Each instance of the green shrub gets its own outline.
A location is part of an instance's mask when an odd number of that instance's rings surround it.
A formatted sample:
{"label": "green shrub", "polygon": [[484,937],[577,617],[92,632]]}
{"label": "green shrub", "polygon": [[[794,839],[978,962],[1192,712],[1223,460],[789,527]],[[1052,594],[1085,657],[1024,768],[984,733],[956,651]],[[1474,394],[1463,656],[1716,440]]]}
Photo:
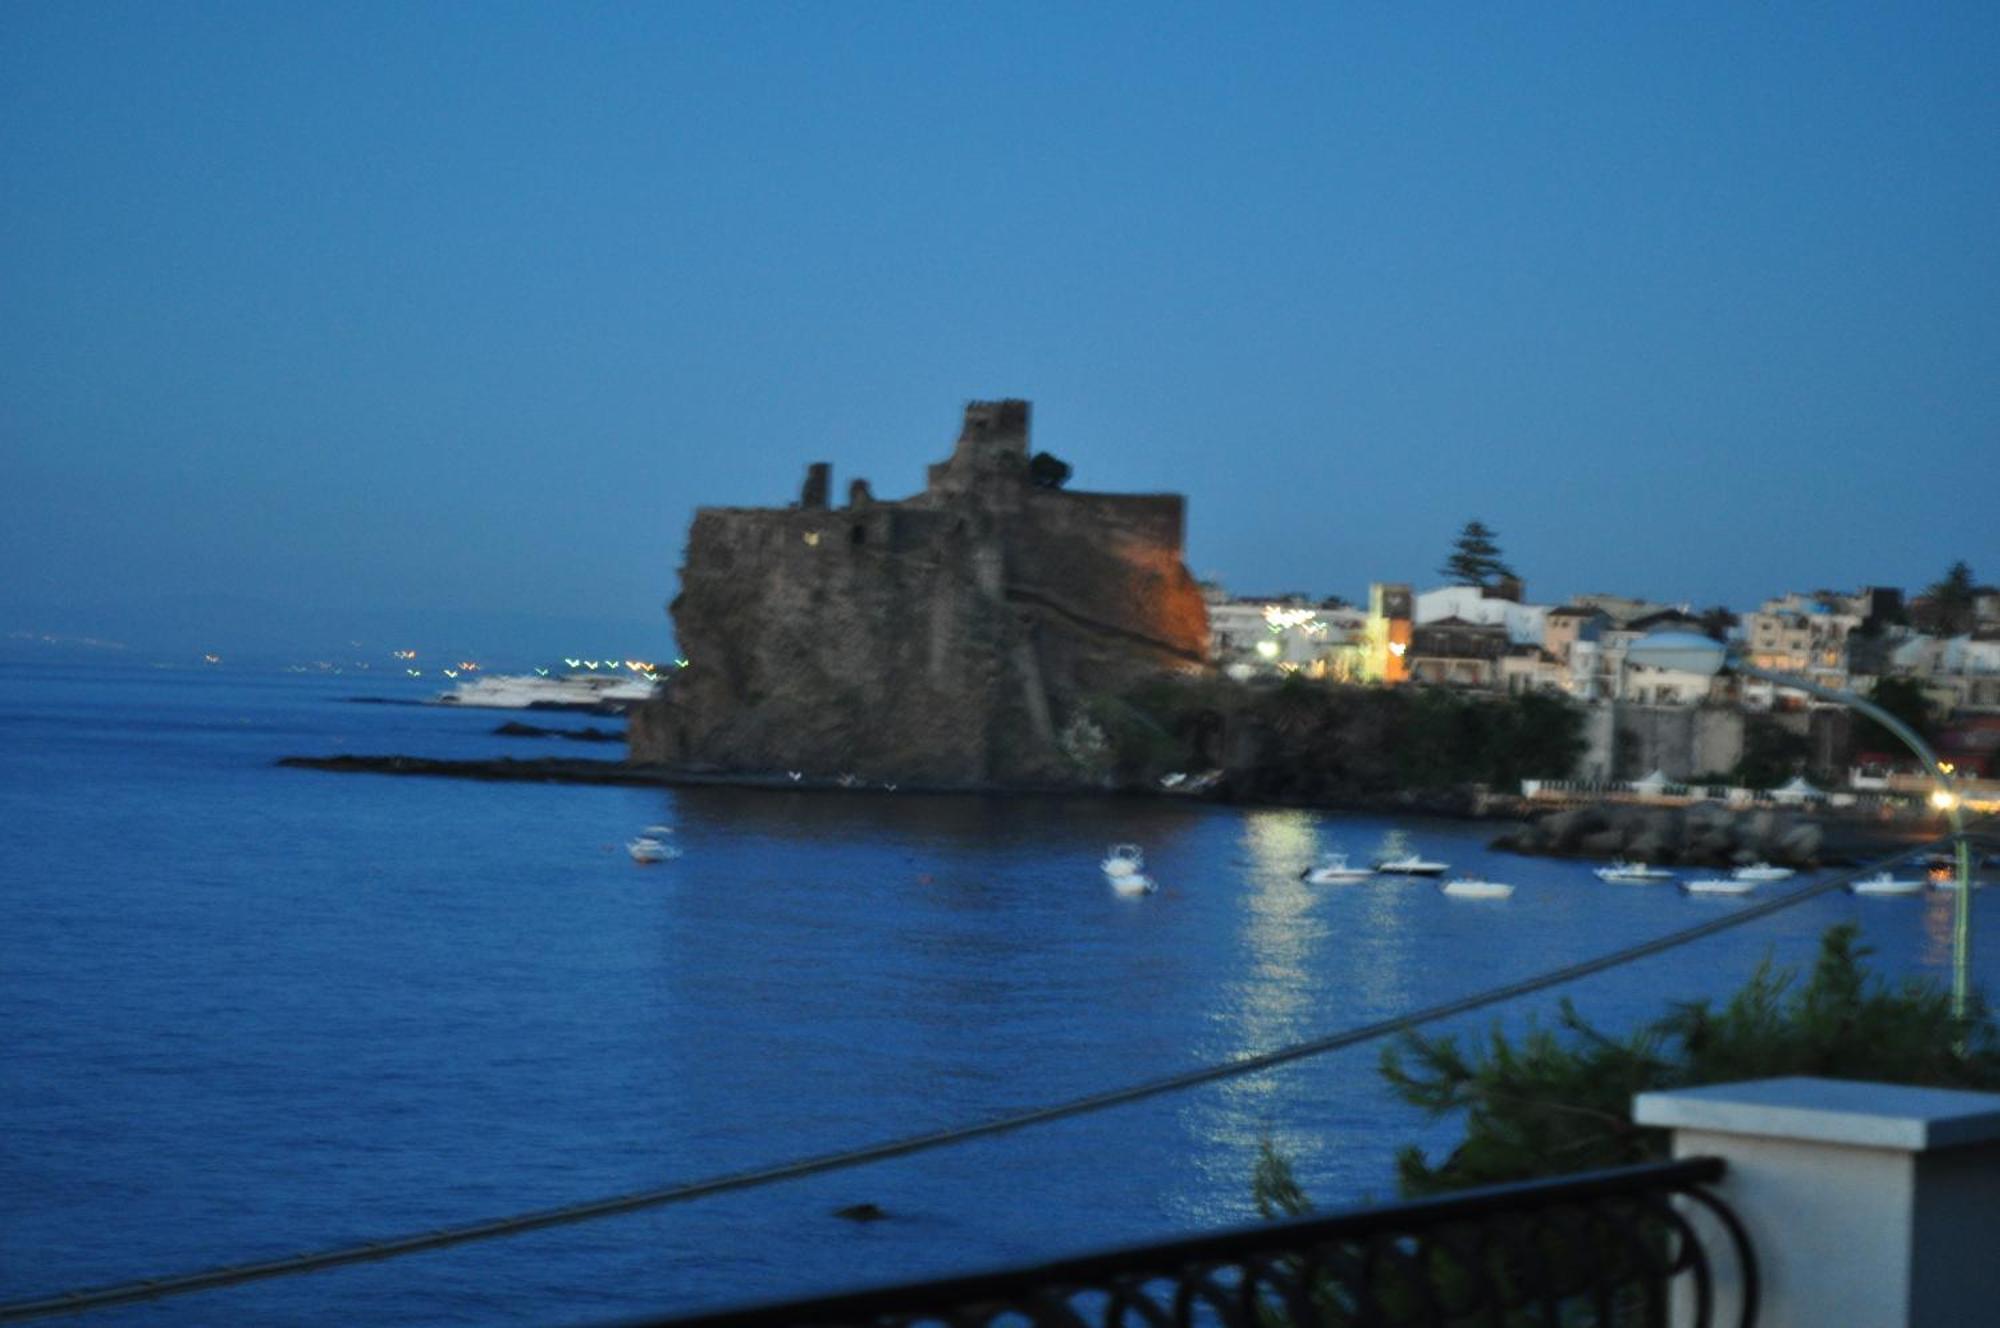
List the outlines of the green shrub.
{"label": "green shrub", "polygon": [[[1816,961],[1804,979],[1765,960],[1741,991],[1718,1007],[1705,1000],[1677,1004],[1623,1038],[1604,1034],[1564,1001],[1555,1028],[1532,1027],[1515,1040],[1495,1028],[1480,1051],[1466,1051],[1455,1038],[1411,1035],[1382,1055],[1381,1071],[1399,1098],[1436,1116],[1463,1115],[1465,1137],[1441,1162],[1411,1146],[1397,1156],[1398,1188],[1407,1197],[1663,1159],[1668,1148],[1665,1132],[1636,1126],[1629,1115],[1637,1093],[1776,1076],[1799,1075],[1982,1090],[2000,1090],[2000,1034],[1982,1002],[1962,1022],[1953,1018],[1948,992],[1916,978],[1893,986],[1866,971],[1856,926],[1842,923],[1824,934]],[[1272,1151],[1258,1166],[1252,1189],[1261,1210],[1291,1212],[1306,1204],[1283,1157]]]}

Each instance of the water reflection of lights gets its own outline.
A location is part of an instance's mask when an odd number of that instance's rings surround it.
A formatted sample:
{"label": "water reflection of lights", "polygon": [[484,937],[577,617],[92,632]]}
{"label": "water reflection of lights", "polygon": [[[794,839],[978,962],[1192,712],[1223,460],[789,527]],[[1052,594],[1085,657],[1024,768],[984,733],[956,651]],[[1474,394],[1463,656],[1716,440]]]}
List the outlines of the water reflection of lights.
{"label": "water reflection of lights", "polygon": [[[1300,869],[1314,859],[1317,839],[1313,814],[1295,811],[1262,811],[1244,817],[1241,846],[1249,864],[1243,876],[1241,943],[1249,958],[1245,977],[1233,985],[1217,1015],[1231,1054],[1244,1055],[1269,1050],[1303,1035],[1322,967],[1327,925],[1314,915],[1315,893],[1300,878]],[[1259,1140],[1272,1132],[1272,1102],[1287,1086],[1283,1075],[1259,1074],[1218,1085],[1216,1101],[1192,1100],[1184,1110],[1189,1128],[1241,1158],[1253,1154]],[[1286,1138],[1287,1149],[1313,1150],[1314,1141]]]}
{"label": "water reflection of lights", "polygon": [[[1954,888],[1927,890],[1922,922],[1923,940],[1919,962],[1924,968],[1950,972],[1954,924],[1955,892]],[[1932,881],[1952,880],[1951,873],[1934,870],[1929,874]]]}
{"label": "water reflection of lights", "polygon": [[[1327,1013],[1335,1007],[1384,1015],[1403,1010],[1412,998],[1412,895],[1406,885],[1373,881],[1338,887],[1309,887],[1299,878],[1321,850],[1336,846],[1312,813],[1276,810],[1246,814],[1240,835],[1240,942],[1243,976],[1219,994],[1216,1055],[1243,1057],[1325,1032]],[[1227,1081],[1183,1104],[1180,1116],[1212,1178],[1247,1187],[1260,1143],[1269,1139],[1306,1175],[1325,1169],[1327,1161],[1379,1131],[1344,1111],[1339,1083],[1349,1074],[1374,1086],[1373,1063],[1365,1054],[1360,1061],[1316,1071],[1298,1067]],[[1188,1216],[1215,1219],[1225,1215],[1190,1211]]]}

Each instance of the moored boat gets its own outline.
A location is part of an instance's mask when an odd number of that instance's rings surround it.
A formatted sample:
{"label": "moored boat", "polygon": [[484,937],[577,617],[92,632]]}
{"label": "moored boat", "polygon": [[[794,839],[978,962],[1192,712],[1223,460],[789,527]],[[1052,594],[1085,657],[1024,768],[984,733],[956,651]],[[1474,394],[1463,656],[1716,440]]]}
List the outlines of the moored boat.
{"label": "moored boat", "polygon": [[654,684],[644,676],[576,673],[553,676],[491,674],[461,682],[435,699],[438,704],[472,708],[575,710],[600,713],[619,713],[650,698]]}
{"label": "moored boat", "polygon": [[1918,879],[1896,879],[1886,870],[1872,876],[1851,882],[1847,888],[1856,895],[1879,896],[1903,896],[1919,894],[1924,888],[1925,881]]}
{"label": "moored boat", "polygon": [[1410,853],[1399,857],[1376,861],[1375,868],[1377,873],[1387,875],[1428,876],[1440,876],[1450,869],[1448,863],[1424,859],[1420,854]]}
{"label": "moored boat", "polygon": [[1754,883],[1773,882],[1787,879],[1795,874],[1794,869],[1772,865],[1766,862],[1760,861],[1749,865],[1736,868],[1731,874],[1732,879]]}
{"label": "moored boat", "polygon": [[1144,863],[1143,852],[1137,844],[1113,844],[1100,864],[1102,872],[1108,877],[1114,879],[1143,873]]}
{"label": "moored boat", "polygon": [[1599,879],[1608,883],[1657,883],[1670,882],[1675,879],[1675,873],[1640,862],[1618,860],[1607,866],[1594,869],[1594,873]]}
{"label": "moored boat", "polygon": [[1375,874],[1373,868],[1350,866],[1347,854],[1339,852],[1330,852],[1322,855],[1319,863],[1301,873],[1301,879],[1309,884],[1318,885],[1351,883],[1369,879]]}
{"label": "moored boat", "polygon": [[1465,877],[1446,882],[1440,887],[1443,894],[1456,898],[1501,899],[1511,897],[1515,890],[1512,884],[1496,882],[1477,877]]}
{"label": "moored boat", "polygon": [[1378,873],[1387,875],[1440,876],[1449,869],[1449,864],[1427,860],[1414,850],[1406,832],[1399,829],[1388,832],[1373,856],[1372,863]]}
{"label": "moored boat", "polygon": [[643,865],[649,865],[681,857],[681,851],[678,847],[652,835],[641,835],[627,842],[627,850],[634,861]]}
{"label": "moored boat", "polygon": [[1713,878],[1685,881],[1680,884],[1683,891],[1692,895],[1711,895],[1734,896],[1746,895],[1755,889],[1759,881],[1733,877],[1727,878]]}

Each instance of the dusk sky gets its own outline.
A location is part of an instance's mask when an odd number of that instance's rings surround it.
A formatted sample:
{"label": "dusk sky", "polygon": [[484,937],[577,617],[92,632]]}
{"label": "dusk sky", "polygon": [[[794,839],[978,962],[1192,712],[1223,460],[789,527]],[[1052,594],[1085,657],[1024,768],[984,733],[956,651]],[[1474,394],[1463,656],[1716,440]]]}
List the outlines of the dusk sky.
{"label": "dusk sky", "polygon": [[667,651],[664,608],[694,506],[784,504],[813,459],[902,497],[949,448],[966,398],[1031,397],[1038,444],[1073,463],[1077,488],[1187,493],[1190,568],[1236,589],[1362,596],[1373,579],[1431,583],[1461,522],[1486,520],[1537,600],[1594,590],[1745,608],[1788,589],[1927,584],[1957,558],[2000,581],[2000,9],[1990,4],[1755,6],[894,6],[9,4],[0,13],[0,627],[183,642],[192,633],[310,648],[347,634],[433,632],[494,650],[557,651],[584,632],[624,651]]}

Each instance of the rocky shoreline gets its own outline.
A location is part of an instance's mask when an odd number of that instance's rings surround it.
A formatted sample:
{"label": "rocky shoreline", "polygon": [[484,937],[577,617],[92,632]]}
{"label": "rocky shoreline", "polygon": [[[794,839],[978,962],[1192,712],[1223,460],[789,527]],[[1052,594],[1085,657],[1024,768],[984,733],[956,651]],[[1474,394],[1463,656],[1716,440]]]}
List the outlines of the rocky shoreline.
{"label": "rocky shoreline", "polygon": [[781,773],[752,774],[694,769],[672,765],[564,757],[469,759],[431,758],[400,755],[342,755],[334,756],[288,756],[277,759],[277,766],[342,773],[365,773],[456,778],[495,782],[526,782],[675,787],[732,787],[778,791],[820,791],[958,794],[1035,794],[1120,793],[1126,790],[1093,790],[1064,785],[998,785],[977,783],[864,781],[850,775],[834,777]]}
{"label": "rocky shoreline", "polygon": [[1493,848],[1527,855],[1608,860],[1622,858],[1668,865],[1725,867],[1755,861],[1802,867],[1858,863],[1933,836],[1937,829],[1927,823],[1862,822],[1766,809],[1736,810],[1709,803],[1674,809],[1605,803],[1535,816],[1519,797],[1456,790],[1400,793],[1337,803],[1311,803],[1238,798],[1224,785],[1196,794],[1130,787],[925,781],[890,782],[779,772],[759,774],[587,758],[446,759],[396,755],[283,756],[275,764],[289,768],[489,781],[673,787],[720,787],[775,791],[981,795],[1138,796],[1201,804],[1289,807],[1339,813],[1416,816],[1514,823],[1490,842]]}
{"label": "rocky shoreline", "polygon": [[1931,837],[1936,832],[1924,822],[1861,821],[1765,808],[1739,810],[1713,803],[1697,803],[1684,807],[1654,807],[1623,804],[1598,804],[1554,812],[1527,822],[1494,840],[1491,847],[1528,855],[1629,860],[1668,865],[1727,867],[1760,861],[1797,868],[1863,861],[1889,850]]}

